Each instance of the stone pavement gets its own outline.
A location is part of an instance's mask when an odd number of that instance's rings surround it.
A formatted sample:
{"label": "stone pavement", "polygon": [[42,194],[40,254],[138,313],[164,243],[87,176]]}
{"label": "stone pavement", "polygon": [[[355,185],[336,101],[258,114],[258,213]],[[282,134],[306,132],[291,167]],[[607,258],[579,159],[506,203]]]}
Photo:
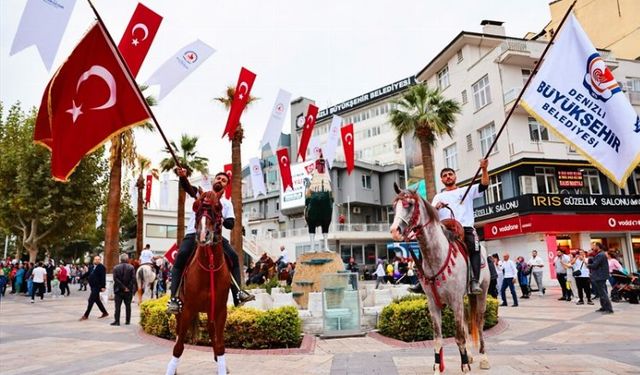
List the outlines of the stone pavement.
{"label": "stone pavement", "polygon": [[[37,300],[31,305],[26,297],[7,296],[0,304],[0,375],[25,374],[101,374],[106,375],[129,374],[164,374],[165,366],[171,356],[172,343],[148,337],[138,329],[138,309],[135,305],[132,326],[109,327],[112,317],[98,320],[99,313],[95,306],[89,321],[78,322],[86,306],[87,293],[73,290],[71,298]],[[614,304],[615,315],[604,315],[594,312],[598,305],[593,306],[557,301],[558,291],[552,290],[544,297],[533,296],[528,300],[522,300],[518,308],[508,307],[499,310],[504,327],[487,339],[488,353],[492,368],[487,371],[479,370],[477,364],[472,365],[472,373],[495,374],[640,374],[640,305]],[[232,374],[403,374],[430,374],[434,355],[431,349],[400,348],[370,337],[323,340],[318,339],[312,353],[291,355],[241,354],[227,354],[228,367]],[[211,351],[186,349],[178,373],[185,374],[216,373]],[[445,348],[446,374],[458,374],[460,361],[455,344],[447,344]],[[112,313],[114,304],[111,300],[107,308]]]}

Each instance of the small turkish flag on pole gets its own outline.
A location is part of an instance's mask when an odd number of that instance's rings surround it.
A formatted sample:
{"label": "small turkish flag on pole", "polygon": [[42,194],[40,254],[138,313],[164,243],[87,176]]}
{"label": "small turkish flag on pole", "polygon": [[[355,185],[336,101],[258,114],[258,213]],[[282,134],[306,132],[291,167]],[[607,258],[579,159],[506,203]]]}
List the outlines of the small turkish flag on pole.
{"label": "small turkish flag on pole", "polygon": [[228,134],[230,139],[234,136],[237,127],[240,121],[241,115],[248,102],[251,89],[257,75],[243,67],[241,70],[235,91],[233,100],[230,108],[228,120],[223,135],[223,137]]}
{"label": "small turkish flag on pole", "polygon": [[229,179],[227,186],[225,188],[225,196],[226,200],[231,198],[232,188],[232,178],[233,180],[232,164],[225,164],[224,167],[224,173],[226,173]]}
{"label": "small turkish flag on pole", "polygon": [[298,154],[304,162],[306,159],[306,152],[312,133],[315,124],[318,111],[318,107],[312,104],[309,104],[306,116],[303,130],[298,151]]}
{"label": "small turkish flag on pole", "polygon": [[178,247],[176,243],[174,243],[171,247],[164,255],[165,258],[173,265],[175,262],[177,255],[178,251]]}
{"label": "small turkish flag on pole", "polygon": [[107,33],[99,23],[95,23],[50,81],[43,96],[34,131],[34,140],[51,148],[51,170],[54,180],[66,181],[84,156],[98,148],[107,140],[123,131],[147,121],[150,116],[142,96],[139,92],[135,83],[125,71],[125,67],[119,59],[114,45],[108,41]]}
{"label": "small turkish flag on pole", "polygon": [[146,176],[146,182],[145,201],[145,208],[148,208],[151,200],[152,184],[153,176],[150,174]]}
{"label": "small turkish flag on pole", "polygon": [[119,51],[127,64],[134,78],[136,77],[153,41],[161,23],[163,18],[139,2],[118,46]]}
{"label": "small turkish flag on pole", "polygon": [[276,153],[278,160],[281,177],[282,183],[283,191],[285,191],[289,188],[293,189],[292,176],[291,177],[290,162],[289,153],[287,148],[281,148],[276,151]]}
{"label": "small turkish flag on pole", "polygon": [[341,128],[342,141],[345,157],[347,168],[348,175],[350,175],[354,168],[354,141],[353,124],[351,123]]}

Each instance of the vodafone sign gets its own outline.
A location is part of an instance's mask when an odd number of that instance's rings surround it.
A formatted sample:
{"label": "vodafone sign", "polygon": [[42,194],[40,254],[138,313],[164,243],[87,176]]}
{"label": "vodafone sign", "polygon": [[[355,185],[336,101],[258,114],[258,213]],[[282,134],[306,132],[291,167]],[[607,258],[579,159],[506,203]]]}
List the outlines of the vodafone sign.
{"label": "vodafone sign", "polygon": [[484,232],[486,240],[515,236],[528,233],[555,233],[578,232],[625,232],[640,231],[640,215],[634,214],[576,214],[572,215],[536,214],[525,215],[489,223],[484,226]]}

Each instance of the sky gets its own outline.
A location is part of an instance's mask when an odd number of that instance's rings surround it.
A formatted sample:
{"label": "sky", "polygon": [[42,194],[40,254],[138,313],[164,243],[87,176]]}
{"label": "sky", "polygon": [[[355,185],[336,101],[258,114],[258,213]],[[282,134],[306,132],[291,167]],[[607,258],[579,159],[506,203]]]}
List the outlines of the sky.
{"label": "sky", "polygon": [[[199,0],[146,0],[143,4],[165,17],[138,76],[138,83],[144,83],[156,69],[179,49],[199,38],[217,51],[152,110],[168,139],[178,141],[182,133],[199,137],[198,152],[209,159],[210,172],[216,172],[232,159],[230,141],[221,138],[228,112],[212,98],[221,96],[228,85],[235,85],[242,66],[258,74],[251,93],[260,99],[242,115],[245,138],[242,149],[243,166],[252,157],[259,157],[259,144],[279,88],[292,92],[292,98],[305,97],[315,100],[322,109],[417,73],[461,31],[482,32],[480,21],[484,19],[503,21],[508,36],[521,37],[530,31],[539,32],[550,19],[548,0],[450,0],[446,1],[406,0],[399,1],[371,0],[247,0],[239,1]],[[0,2],[0,99],[6,107],[20,101],[25,109],[38,105],[47,82],[95,20],[86,0],[77,0],[75,7],[51,71],[47,71],[34,46],[9,57],[9,51],[27,0],[5,0]],[[137,4],[136,0],[93,0],[115,42],[119,41]],[[137,152],[151,159],[154,167],[166,156],[163,152],[164,144],[158,132],[152,133],[136,130]],[[289,134],[289,120],[282,131]],[[147,91],[157,94],[157,86]]]}

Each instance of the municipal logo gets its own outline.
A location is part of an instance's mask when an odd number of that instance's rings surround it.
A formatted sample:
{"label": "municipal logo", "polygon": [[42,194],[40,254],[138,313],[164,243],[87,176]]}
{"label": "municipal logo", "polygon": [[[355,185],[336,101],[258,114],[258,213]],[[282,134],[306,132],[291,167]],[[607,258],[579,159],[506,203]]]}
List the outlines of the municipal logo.
{"label": "municipal logo", "polygon": [[198,56],[196,52],[192,51],[187,51],[183,54],[183,58],[187,63],[191,64],[195,63],[198,59]]}
{"label": "municipal logo", "polygon": [[583,82],[584,87],[588,89],[592,97],[605,102],[611,98],[615,94],[622,90],[609,69],[598,53],[594,53],[587,59],[586,73]]}

